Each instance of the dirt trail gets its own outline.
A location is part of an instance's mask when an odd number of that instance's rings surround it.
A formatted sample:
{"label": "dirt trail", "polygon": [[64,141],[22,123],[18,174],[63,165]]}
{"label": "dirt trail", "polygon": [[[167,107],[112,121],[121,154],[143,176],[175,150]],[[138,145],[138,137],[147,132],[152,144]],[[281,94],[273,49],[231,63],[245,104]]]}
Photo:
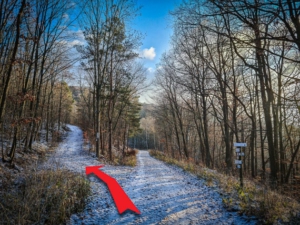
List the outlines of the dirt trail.
{"label": "dirt trail", "polygon": [[[68,224],[176,224],[255,224],[256,220],[250,220],[245,217],[240,216],[234,212],[228,212],[223,208],[221,198],[217,192],[211,188],[205,186],[204,181],[200,180],[176,167],[167,165],[149,156],[148,151],[139,151],[138,158],[138,164],[135,168],[127,167],[105,166],[101,170],[116,179],[131,199],[141,212],[140,216],[129,211],[119,215],[117,210],[106,185],[94,176],[90,176],[92,190],[92,194],[85,209],[81,214],[73,214]],[[82,132],[78,127],[69,125],[71,131],[66,139],[62,144],[58,146],[56,154],[49,160],[49,164],[67,168],[80,173],[84,173],[86,166],[97,165],[101,164],[95,158],[83,152],[82,147]]]}

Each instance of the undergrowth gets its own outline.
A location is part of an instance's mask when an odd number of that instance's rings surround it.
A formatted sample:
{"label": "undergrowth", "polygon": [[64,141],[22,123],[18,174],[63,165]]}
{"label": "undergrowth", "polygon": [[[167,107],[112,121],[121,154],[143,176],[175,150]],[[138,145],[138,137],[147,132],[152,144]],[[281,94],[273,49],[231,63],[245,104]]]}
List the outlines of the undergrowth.
{"label": "undergrowth", "polygon": [[90,187],[88,181],[82,176],[66,170],[45,170],[26,175],[24,178],[19,178],[18,182],[12,180],[3,184],[0,190],[0,220],[2,220],[2,224],[64,224],[70,215],[79,211],[83,210],[85,204],[85,200],[89,193]]}
{"label": "undergrowth", "polygon": [[137,150],[131,149],[127,151],[126,151],[124,156],[122,160],[120,161],[122,162],[121,165],[125,166],[129,166],[133,167],[136,166],[137,162],[136,156],[138,152]]}
{"label": "undergrowth", "polygon": [[232,176],[228,176],[206,168],[193,164],[195,163],[183,160],[179,161],[169,157],[161,152],[152,150],[149,151],[150,155],[164,162],[178,166],[185,170],[190,172],[205,180],[208,186],[217,186],[220,190],[220,194],[224,196],[222,199],[225,206],[230,210],[236,210],[240,213],[244,213],[248,215],[253,215],[258,217],[263,224],[272,224],[279,220],[286,223],[299,224],[299,220],[296,217],[300,210],[300,206],[298,202],[286,196],[281,195],[265,187],[258,186],[253,182],[245,179],[243,188],[241,188],[238,179]]}

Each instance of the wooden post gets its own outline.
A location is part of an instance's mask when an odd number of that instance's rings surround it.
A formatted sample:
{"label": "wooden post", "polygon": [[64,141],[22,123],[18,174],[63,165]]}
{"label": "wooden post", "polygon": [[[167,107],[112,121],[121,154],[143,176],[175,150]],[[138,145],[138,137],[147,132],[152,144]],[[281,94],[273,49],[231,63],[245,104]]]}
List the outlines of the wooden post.
{"label": "wooden post", "polygon": [[244,152],[240,149],[242,149],[242,147],[246,147],[248,145],[245,143],[234,143],[234,146],[238,148],[236,148],[236,153],[238,157],[238,160],[235,160],[235,163],[240,170],[239,173],[240,171],[240,187],[243,188],[243,179],[242,162],[242,156],[244,156]]}
{"label": "wooden post", "polygon": [[[240,166],[240,185],[242,189],[243,187],[243,176],[242,163]],[[241,151],[239,154],[239,160],[241,161],[242,160],[241,155]]]}

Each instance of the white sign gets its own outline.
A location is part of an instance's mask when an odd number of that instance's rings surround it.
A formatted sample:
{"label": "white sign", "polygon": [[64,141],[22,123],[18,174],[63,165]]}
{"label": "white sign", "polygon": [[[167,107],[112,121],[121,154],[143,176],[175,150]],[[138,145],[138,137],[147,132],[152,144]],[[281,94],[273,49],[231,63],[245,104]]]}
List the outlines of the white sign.
{"label": "white sign", "polygon": [[240,152],[240,148],[236,148],[236,152],[239,153]]}
{"label": "white sign", "polygon": [[98,131],[97,133],[97,139],[101,138],[100,137],[100,133]]}
{"label": "white sign", "polygon": [[235,160],[235,164],[240,165],[238,164],[242,164],[242,160]]}
{"label": "white sign", "polygon": [[234,146],[237,147],[247,147],[247,143],[234,143]]}
{"label": "white sign", "polygon": [[244,152],[241,152],[236,154],[239,156],[244,156],[245,155]]}
{"label": "white sign", "polygon": [[236,165],[236,167],[240,169],[241,167],[241,165]]}

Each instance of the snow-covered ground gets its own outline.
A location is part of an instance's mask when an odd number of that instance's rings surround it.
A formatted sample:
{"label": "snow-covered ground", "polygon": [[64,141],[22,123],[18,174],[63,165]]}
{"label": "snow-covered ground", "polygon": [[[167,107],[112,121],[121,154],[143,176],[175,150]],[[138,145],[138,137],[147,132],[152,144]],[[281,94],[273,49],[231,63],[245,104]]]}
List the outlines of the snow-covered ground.
{"label": "snow-covered ground", "polygon": [[[82,213],[72,215],[69,224],[121,224],[228,224],[256,224],[257,220],[250,220],[245,217],[241,217],[235,212],[229,212],[223,208],[221,198],[217,192],[211,188],[205,186],[204,181],[199,179],[194,176],[187,173],[176,167],[167,165],[149,156],[148,151],[139,151],[138,158],[138,165],[133,168],[129,167],[113,166],[106,165],[101,170],[116,179],[136,206],[141,211],[140,215],[128,211],[120,215],[117,210],[106,185],[96,177],[90,176],[92,192],[87,205]],[[100,164],[96,159],[82,150],[82,131],[76,126],[68,125],[71,130],[67,138],[58,147],[56,152],[49,160],[45,166],[53,165],[60,167],[65,167],[73,171],[81,173],[85,173],[85,167]]]}

